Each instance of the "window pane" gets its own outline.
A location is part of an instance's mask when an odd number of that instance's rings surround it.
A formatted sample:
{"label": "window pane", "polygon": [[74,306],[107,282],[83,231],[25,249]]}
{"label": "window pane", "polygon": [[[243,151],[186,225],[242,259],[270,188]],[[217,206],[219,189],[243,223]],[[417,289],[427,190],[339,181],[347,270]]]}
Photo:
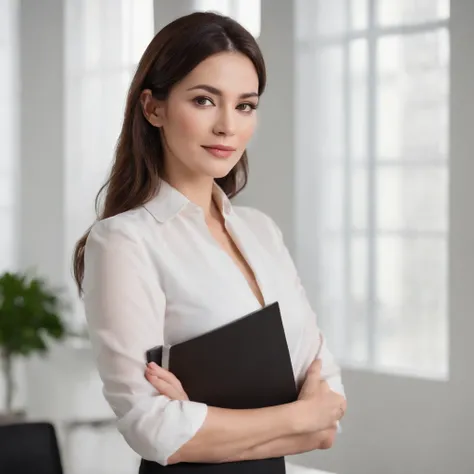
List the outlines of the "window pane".
{"label": "window pane", "polygon": [[255,37],[259,37],[261,28],[261,0],[194,0],[194,8],[198,11],[212,11],[231,17],[237,21]]}
{"label": "window pane", "polygon": [[351,174],[351,204],[352,226],[354,230],[367,230],[368,210],[368,171],[367,167],[358,167],[353,170]]}
{"label": "window pane", "polygon": [[[347,27],[362,30],[368,26],[368,1],[348,0],[336,2],[297,0],[297,37],[301,40],[299,54],[297,83],[303,85],[297,96],[297,209],[296,238],[298,265],[305,270],[305,281],[311,284],[308,290],[318,314],[318,319],[336,357],[345,364],[439,378],[446,374],[448,365],[447,340],[447,271],[449,154],[448,131],[449,103],[449,31],[442,25],[421,33],[394,29],[390,35],[376,28],[367,37],[364,32],[347,36]],[[435,15],[425,1],[409,0],[397,2],[375,0],[375,10],[394,26],[448,17],[447,2],[430,1],[441,9]],[[375,68],[374,77],[368,74],[372,64]],[[322,33],[331,38],[315,38]],[[310,100],[303,90],[311,90]]]}
{"label": "window pane", "polygon": [[305,104],[305,110],[304,115],[297,115],[295,118],[295,127],[296,141],[295,146],[299,154],[305,161],[305,166],[316,166],[317,164],[314,158],[315,152],[319,145],[319,127],[315,126],[322,117],[319,108],[319,94],[314,82],[316,63],[313,52],[309,49],[304,49],[297,52],[296,59],[296,71],[295,78],[296,82],[295,93],[297,104]]}
{"label": "window pane", "polygon": [[119,135],[123,121],[127,94],[131,79],[131,71],[126,70],[102,75],[102,83],[103,91],[102,102],[103,116],[109,115],[107,126],[104,130],[103,142],[106,147],[109,158],[112,159],[113,154],[117,139]]}
{"label": "window pane", "polygon": [[221,13],[225,15],[230,14],[232,7],[232,0],[195,0],[195,9],[202,11],[213,11]]}
{"label": "window pane", "polygon": [[368,26],[368,0],[296,0],[295,16],[296,20],[296,31],[297,39],[301,41],[315,40],[318,37],[339,37],[351,30],[365,30]]}
{"label": "window pane", "polygon": [[377,61],[378,66],[377,127],[377,147],[379,159],[416,160],[445,159],[447,154],[448,142],[448,37],[445,30],[406,36],[391,36],[379,39]]}
{"label": "window pane", "polygon": [[357,30],[367,29],[368,25],[368,0],[351,0],[351,28]]}
{"label": "window pane", "polygon": [[341,35],[347,31],[348,19],[347,0],[333,0],[329,1],[325,0],[315,0],[317,7],[315,18],[315,26],[318,36],[328,36]]}
{"label": "window pane", "polygon": [[320,271],[318,280],[319,284],[315,304],[318,316],[318,322],[324,330],[325,336],[330,344],[331,349],[338,358],[342,358],[345,352],[345,346],[343,336],[346,319],[345,314],[345,278],[347,275],[346,263],[343,257],[344,253],[343,251],[345,243],[343,234],[334,232],[327,235],[318,242],[319,248],[318,254],[320,258],[318,262],[318,266]]}
{"label": "window pane", "polygon": [[136,64],[154,34],[153,0],[81,0],[77,2],[68,0],[68,22],[76,33],[76,36],[70,34],[71,40],[67,41],[69,47],[75,47],[77,53],[82,52],[79,57],[83,57],[78,68],[77,59],[71,58],[67,61],[80,70],[85,69],[89,70],[111,68],[129,67]]}
{"label": "window pane", "polygon": [[390,167],[377,170],[377,222],[380,230],[400,231],[404,230],[421,232],[425,231],[446,232],[448,224],[447,220],[448,214],[447,202],[448,178],[448,172],[447,167]]}
{"label": "window pane", "polygon": [[329,162],[341,162],[344,155],[344,113],[345,115],[343,72],[343,49],[340,45],[321,49],[315,55],[314,60],[316,64],[315,71],[314,85],[317,89],[317,94],[316,98],[318,110],[318,119],[315,125],[318,130],[318,141],[317,145],[319,155]]}
{"label": "window pane", "polygon": [[450,0],[378,0],[376,4],[377,18],[377,23],[381,26],[391,26],[418,23],[422,23],[439,20],[446,20],[449,16],[450,4]]}
{"label": "window pane", "polygon": [[445,239],[405,239],[398,237],[379,237],[377,243],[377,307],[376,358],[375,364],[378,368],[400,370],[422,374],[447,375],[447,275],[446,269],[447,247]]}
{"label": "window pane", "polygon": [[366,161],[368,153],[367,143],[368,135],[368,49],[367,39],[360,39],[351,42],[349,46],[349,54],[350,68],[349,72],[350,88],[350,141],[349,148],[353,161]]}
{"label": "window pane", "polygon": [[[83,22],[82,29],[82,40],[84,43],[84,62],[83,64],[86,69],[92,69],[99,66],[101,60],[102,38],[101,34],[104,19],[102,13],[101,2],[96,0],[83,0],[82,18]],[[75,3],[69,0],[70,5]]]}
{"label": "window pane", "polygon": [[344,322],[347,349],[344,359],[356,365],[368,363],[368,315],[369,311],[368,298],[368,240],[366,235],[352,238],[350,246],[350,292],[348,296],[349,300],[349,309]]}
{"label": "window pane", "polygon": [[122,64],[127,65],[133,65],[137,64],[154,34],[154,23],[153,2],[149,0],[122,0]]}
{"label": "window pane", "polygon": [[234,10],[234,16],[247,30],[251,32],[253,36],[257,38],[260,36],[261,24],[261,0],[233,0]]}
{"label": "window pane", "polygon": [[321,183],[321,194],[323,201],[320,211],[321,213],[320,218],[324,224],[324,228],[330,233],[341,232],[344,227],[344,193],[345,189],[344,184],[344,167],[330,164],[320,168],[324,178]]}

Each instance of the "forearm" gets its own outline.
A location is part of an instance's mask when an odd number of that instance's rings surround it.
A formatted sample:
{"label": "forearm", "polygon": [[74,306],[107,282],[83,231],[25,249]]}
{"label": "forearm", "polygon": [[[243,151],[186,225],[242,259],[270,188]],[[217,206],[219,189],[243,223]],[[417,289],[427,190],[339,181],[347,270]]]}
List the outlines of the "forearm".
{"label": "forearm", "polygon": [[301,434],[282,437],[251,448],[225,461],[232,462],[250,460],[265,459],[299,454],[318,449],[328,449],[332,446],[334,438],[335,430],[329,430],[308,434]]}
{"label": "forearm", "polygon": [[233,410],[210,407],[204,424],[194,437],[184,445],[168,459],[168,464],[173,464],[181,462],[202,462],[217,463],[232,459],[255,448],[277,440],[301,434],[298,418],[298,402],[288,404],[258,409],[246,410]]}

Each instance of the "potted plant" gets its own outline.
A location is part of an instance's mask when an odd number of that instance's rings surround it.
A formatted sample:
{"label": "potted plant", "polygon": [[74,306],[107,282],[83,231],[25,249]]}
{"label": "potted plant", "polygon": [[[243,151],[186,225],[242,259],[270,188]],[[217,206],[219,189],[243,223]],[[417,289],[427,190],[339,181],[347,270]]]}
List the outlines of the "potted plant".
{"label": "potted plant", "polygon": [[6,413],[2,418],[14,418],[13,408],[14,384],[12,365],[14,358],[18,356],[28,356],[34,353],[47,353],[51,339],[60,340],[66,335],[66,329],[62,313],[66,307],[60,296],[59,291],[48,287],[43,279],[31,277],[25,273],[13,273],[7,272],[0,275],[0,352],[6,389],[5,400]]}

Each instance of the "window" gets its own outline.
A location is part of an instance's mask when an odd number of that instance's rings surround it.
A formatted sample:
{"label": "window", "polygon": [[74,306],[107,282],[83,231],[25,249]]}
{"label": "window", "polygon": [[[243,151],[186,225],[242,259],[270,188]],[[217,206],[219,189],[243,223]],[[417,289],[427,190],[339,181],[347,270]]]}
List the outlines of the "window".
{"label": "window", "polygon": [[153,0],[66,0],[66,43],[65,52],[66,82],[66,145],[67,167],[66,185],[67,205],[67,263],[72,253],[74,244],[95,219],[94,198],[106,179],[113,159],[115,145],[120,132],[126,96],[134,71],[141,56],[154,34]]}
{"label": "window", "polygon": [[298,103],[296,188],[298,192],[296,209],[298,262],[318,313],[319,320],[339,359],[345,364],[378,370],[438,378],[446,377],[448,370],[447,264],[449,155],[448,140],[449,74],[449,0],[347,0],[323,1],[297,0],[297,57]]}
{"label": "window", "polygon": [[15,241],[17,220],[16,196],[18,192],[17,164],[19,160],[17,143],[18,131],[18,104],[19,100],[17,52],[18,20],[18,2],[14,0],[0,1],[0,108],[2,112],[0,116],[0,141],[2,145],[2,150],[0,154],[0,273],[4,271],[14,271],[17,263]]}
{"label": "window", "polygon": [[261,24],[261,0],[195,0],[195,9],[202,11],[214,11],[233,18],[243,26],[256,38],[258,38],[260,34]]}

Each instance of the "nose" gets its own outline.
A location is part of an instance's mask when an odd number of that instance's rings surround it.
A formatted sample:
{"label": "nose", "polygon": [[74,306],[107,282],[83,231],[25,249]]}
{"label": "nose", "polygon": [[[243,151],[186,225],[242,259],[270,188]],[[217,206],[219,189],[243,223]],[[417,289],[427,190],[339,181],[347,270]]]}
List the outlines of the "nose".
{"label": "nose", "polygon": [[231,107],[223,107],[218,113],[216,119],[213,129],[213,134],[220,136],[231,136],[235,135],[235,126],[236,128],[235,119],[235,110]]}

